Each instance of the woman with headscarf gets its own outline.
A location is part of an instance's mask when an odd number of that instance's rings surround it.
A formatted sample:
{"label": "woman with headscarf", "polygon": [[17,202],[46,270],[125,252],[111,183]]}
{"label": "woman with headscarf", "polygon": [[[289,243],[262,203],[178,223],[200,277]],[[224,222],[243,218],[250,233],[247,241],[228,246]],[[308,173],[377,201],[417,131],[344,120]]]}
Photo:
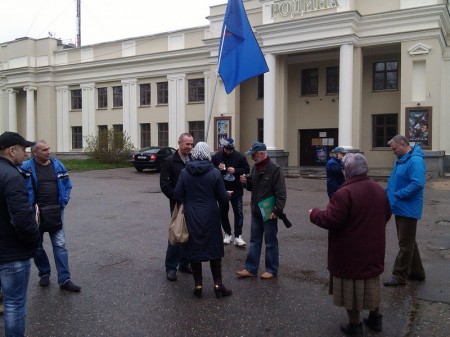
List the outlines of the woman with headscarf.
{"label": "woman with headscarf", "polygon": [[224,255],[224,250],[218,202],[223,203],[228,202],[229,195],[225,188],[221,173],[214,166],[211,162],[210,149],[207,143],[198,142],[191,152],[192,161],[186,162],[186,166],[181,173],[175,189],[175,199],[180,203],[184,203],[185,217],[189,233],[189,240],[186,247],[187,257],[190,262],[195,283],[194,294],[199,299],[202,295],[202,262],[209,261],[214,283],[214,290],[216,297],[232,295],[232,291],[224,286],[222,282],[221,260]]}
{"label": "woman with headscarf", "polygon": [[361,154],[348,153],[343,159],[344,171],[346,182],[336,191],[328,204],[327,209],[322,211],[316,208],[309,210],[310,216],[310,221],[320,227],[328,230],[328,269],[330,273],[330,292],[333,296],[334,305],[346,307],[349,323],[341,326],[341,331],[350,336],[363,336],[363,330],[359,315],[361,310],[370,310],[370,315],[363,321],[371,330],[382,331],[382,317],[379,313],[380,300],[380,276],[384,269],[385,245],[385,232],[386,224],[391,216],[391,209],[384,189],[378,184],[367,177],[368,165],[365,157]]}

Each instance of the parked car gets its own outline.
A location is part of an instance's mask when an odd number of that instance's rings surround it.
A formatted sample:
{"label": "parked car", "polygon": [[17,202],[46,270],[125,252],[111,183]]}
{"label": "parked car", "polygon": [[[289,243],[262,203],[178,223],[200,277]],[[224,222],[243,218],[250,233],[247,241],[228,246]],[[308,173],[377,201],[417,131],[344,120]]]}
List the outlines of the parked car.
{"label": "parked car", "polygon": [[176,152],[176,149],[170,147],[150,146],[145,148],[141,149],[132,155],[132,159],[131,161],[136,170],[140,172],[144,169],[154,169],[159,170],[160,166],[165,159]]}

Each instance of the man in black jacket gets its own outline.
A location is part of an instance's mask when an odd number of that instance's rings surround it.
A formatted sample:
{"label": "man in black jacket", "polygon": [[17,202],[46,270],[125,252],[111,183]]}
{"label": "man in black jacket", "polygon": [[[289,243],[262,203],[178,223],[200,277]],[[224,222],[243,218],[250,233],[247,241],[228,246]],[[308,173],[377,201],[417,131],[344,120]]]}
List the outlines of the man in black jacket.
{"label": "man in black jacket", "polygon": [[[229,138],[223,142],[223,150],[216,153],[212,156],[211,161],[222,173],[224,180],[226,191],[232,191],[230,201],[234,215],[234,245],[242,247],[246,245],[246,242],[242,239],[243,215],[243,188],[239,179],[241,175],[250,173],[250,168],[248,162],[245,156],[239,152],[235,150],[234,140]],[[230,244],[232,237],[231,227],[228,215],[229,211],[229,203],[228,201],[224,204],[220,204],[221,222],[225,235],[223,240],[224,244]]]}
{"label": "man in black jacket", "polygon": [[[193,145],[193,137],[188,133],[184,133],[179,136],[178,145],[179,147],[176,153],[166,159],[162,164],[160,168],[160,188],[170,202],[170,214],[172,214],[176,203],[174,196],[174,190],[181,172],[184,168],[186,162],[190,160],[190,155]],[[184,248],[181,246],[174,246],[168,243],[166,254],[165,264],[167,277],[169,281],[177,281],[177,266],[179,271],[191,274],[192,272],[184,253]]]}
{"label": "man in black jacket", "polygon": [[4,327],[6,336],[25,336],[25,325],[27,293],[31,265],[30,260],[36,254],[39,238],[39,230],[35,218],[35,213],[29,201],[25,180],[18,168],[26,157],[25,149],[35,144],[26,140],[16,132],[6,132],[0,135],[0,282],[3,294],[4,308]]}

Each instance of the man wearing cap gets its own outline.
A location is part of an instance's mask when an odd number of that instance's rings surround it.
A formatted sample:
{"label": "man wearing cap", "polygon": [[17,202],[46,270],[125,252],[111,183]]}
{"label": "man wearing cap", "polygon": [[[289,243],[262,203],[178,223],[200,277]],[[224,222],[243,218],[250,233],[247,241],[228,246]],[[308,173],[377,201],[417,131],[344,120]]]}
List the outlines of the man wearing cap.
{"label": "man wearing cap", "polygon": [[341,187],[345,180],[343,172],[342,160],[345,155],[345,149],[342,147],[337,147],[332,150],[331,156],[326,165],[327,185],[327,193],[330,200],[332,195]]}
{"label": "man wearing cap", "polygon": [[[269,279],[277,276],[279,267],[279,252],[277,234],[278,230],[277,217],[274,213],[275,210],[281,212],[283,211],[286,201],[286,190],[284,177],[280,167],[269,158],[266,151],[265,143],[255,142],[245,154],[250,154],[255,164],[248,179],[244,174],[240,178],[241,182],[247,190],[252,191],[251,200],[251,229],[250,244],[245,264],[245,268],[237,273],[240,277],[252,277],[257,276],[262,246],[263,236],[266,245],[265,252],[265,265],[266,271],[259,276],[263,279]],[[259,206],[263,203],[269,203],[265,208],[272,208],[268,212],[268,220],[264,221],[262,213]]]}
{"label": "man wearing cap", "polygon": [[[216,153],[211,157],[212,164],[221,171],[224,180],[226,191],[232,191],[230,201],[234,215],[234,245],[242,247],[246,245],[246,243],[242,238],[243,218],[243,187],[239,180],[239,176],[250,173],[250,168],[247,160],[245,156],[239,152],[235,150],[234,140],[229,138],[223,142],[223,150]],[[232,235],[230,222],[228,217],[229,209],[229,201],[220,205],[221,222],[225,235],[223,240],[224,244],[231,244]]]}
{"label": "man wearing cap", "polygon": [[[33,205],[38,204],[42,211],[43,207],[51,205],[59,206],[61,212],[58,216],[64,224],[64,211],[69,201],[72,187],[68,172],[62,162],[52,157],[49,144],[44,140],[38,140],[31,149],[34,157],[23,164],[22,168],[32,174],[27,181],[30,203]],[[60,289],[75,293],[80,291],[81,287],[72,282],[69,267],[68,251],[65,242],[65,238],[64,225],[60,228],[48,232],[52,244],[53,252],[59,285]],[[44,232],[41,227],[41,232],[38,250],[34,260],[40,278],[39,285],[42,287],[48,287],[50,278],[51,268],[48,257],[43,246]]]}
{"label": "man wearing cap", "polygon": [[24,177],[16,166],[21,165],[26,156],[25,148],[35,144],[26,140],[16,132],[6,132],[0,135],[0,282],[3,294],[4,310],[4,328],[6,336],[24,336],[25,330],[27,291],[31,265],[30,260],[35,254],[38,246],[39,230],[35,218],[35,212],[28,199],[28,195]]}

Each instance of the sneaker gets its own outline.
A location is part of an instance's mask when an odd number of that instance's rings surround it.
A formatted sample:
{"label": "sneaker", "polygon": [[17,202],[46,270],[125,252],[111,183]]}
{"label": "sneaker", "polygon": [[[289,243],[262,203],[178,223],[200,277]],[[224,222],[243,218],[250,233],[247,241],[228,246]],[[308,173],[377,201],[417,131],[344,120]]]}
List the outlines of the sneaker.
{"label": "sneaker", "polygon": [[234,245],[240,246],[241,247],[246,245],[246,242],[243,240],[241,235],[237,237],[234,240]]}
{"label": "sneaker", "polygon": [[225,233],[224,240],[223,238],[223,243],[227,245],[231,243],[232,237],[232,236]]}
{"label": "sneaker", "polygon": [[65,290],[71,292],[80,292],[81,288],[82,287],[75,285],[70,279],[60,286],[60,289]]}
{"label": "sneaker", "polygon": [[47,287],[49,284],[49,275],[45,275],[40,278],[39,285],[42,287]]}

